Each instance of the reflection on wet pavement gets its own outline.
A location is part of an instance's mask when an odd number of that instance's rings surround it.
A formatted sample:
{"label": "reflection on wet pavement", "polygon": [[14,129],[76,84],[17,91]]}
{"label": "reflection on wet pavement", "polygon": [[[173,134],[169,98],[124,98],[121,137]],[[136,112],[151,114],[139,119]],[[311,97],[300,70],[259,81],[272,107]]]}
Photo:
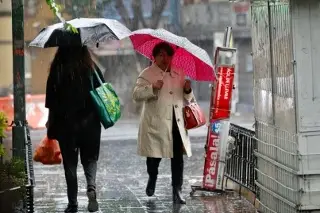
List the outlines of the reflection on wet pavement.
{"label": "reflection on wet pavement", "polygon": [[[183,192],[187,199],[187,205],[181,206],[172,204],[171,191],[171,179],[170,160],[163,160],[161,163],[155,196],[150,198],[146,196],[145,189],[147,178],[145,170],[145,159],[136,155],[136,142],[132,140],[126,141],[104,141],[102,142],[97,181],[98,195],[101,212],[110,213],[206,213],[254,213],[255,211],[251,204],[234,193],[230,192],[222,195],[212,194],[205,194],[211,196],[201,196],[201,193],[197,193],[192,199],[189,195],[190,189],[190,185],[201,180],[202,169],[203,165],[203,145],[205,138],[193,139],[193,157],[186,159],[184,187]],[[62,165],[56,166],[44,166],[35,162],[36,183],[35,194],[36,213],[62,212],[67,204],[66,187]],[[79,190],[78,199],[80,212],[86,212],[87,199],[85,194],[86,185],[81,165],[79,165],[78,172]]]}

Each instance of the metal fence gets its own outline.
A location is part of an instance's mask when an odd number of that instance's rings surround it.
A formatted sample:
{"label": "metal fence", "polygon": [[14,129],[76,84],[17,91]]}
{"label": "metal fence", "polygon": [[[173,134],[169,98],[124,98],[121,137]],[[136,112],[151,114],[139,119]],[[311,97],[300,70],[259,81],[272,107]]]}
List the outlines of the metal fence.
{"label": "metal fence", "polygon": [[251,130],[242,127],[234,124],[230,125],[229,135],[235,138],[234,147],[231,153],[231,157],[227,160],[226,164],[225,177],[252,191],[252,192],[256,193],[256,184],[255,186],[256,173],[255,169],[256,165],[256,158],[254,154],[257,144],[255,138],[255,132]]}
{"label": "metal fence", "polygon": [[[28,126],[25,126],[26,141],[25,142],[25,152],[24,165],[25,177],[24,184],[19,186],[16,186],[0,191],[0,203],[3,202],[2,198],[9,198],[8,202],[9,200],[10,202],[10,197],[14,194],[22,194],[21,199],[19,202],[14,203],[10,203],[10,204],[13,208],[12,207],[12,212],[20,212],[33,213],[34,211],[34,172],[33,168],[32,147],[30,132]],[[1,156],[0,161],[0,163],[4,164],[4,160]],[[0,138],[0,142],[2,145],[3,139],[4,138]]]}

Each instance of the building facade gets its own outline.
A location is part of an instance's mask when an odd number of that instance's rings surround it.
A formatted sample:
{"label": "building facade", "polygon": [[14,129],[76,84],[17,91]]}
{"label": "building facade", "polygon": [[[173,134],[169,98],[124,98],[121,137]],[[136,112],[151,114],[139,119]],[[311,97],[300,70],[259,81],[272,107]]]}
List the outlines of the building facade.
{"label": "building facade", "polygon": [[12,83],[13,79],[12,70],[13,63],[12,44],[12,32],[11,25],[12,27],[11,12],[11,1],[5,1],[0,4],[0,26],[1,30],[0,37],[0,77],[1,75],[0,82],[0,96],[7,93],[8,88],[9,88]]}
{"label": "building facade", "polygon": [[[52,48],[45,49],[33,48],[28,47],[29,42],[37,35],[42,28],[54,22],[55,18],[52,12],[46,4],[45,1],[33,0],[26,0],[24,6],[24,27],[25,49],[25,56],[26,90],[27,93],[36,94],[44,94],[47,75],[49,67],[56,49]],[[0,73],[1,77],[0,82],[0,96],[6,96],[13,93],[13,79],[12,43],[12,26],[11,5],[11,1],[7,0],[4,0],[0,5],[0,26],[2,30],[0,34],[0,54],[1,58],[0,69]]]}
{"label": "building facade", "polygon": [[[233,98],[237,101],[237,111],[253,111],[253,79],[251,49],[251,30],[250,3],[245,1],[236,3],[231,3],[227,0],[197,0],[185,0],[183,5],[181,7],[181,26],[182,30],[181,34],[186,37],[194,43],[206,50],[213,59],[214,52],[216,44],[223,42],[221,41],[215,41],[216,35],[223,33],[227,26],[231,26],[233,30],[234,47],[238,48],[237,55],[238,59],[236,69],[236,76],[235,80],[236,88]],[[210,100],[210,91],[207,84],[203,83],[197,83],[197,95],[200,100],[205,101]]]}

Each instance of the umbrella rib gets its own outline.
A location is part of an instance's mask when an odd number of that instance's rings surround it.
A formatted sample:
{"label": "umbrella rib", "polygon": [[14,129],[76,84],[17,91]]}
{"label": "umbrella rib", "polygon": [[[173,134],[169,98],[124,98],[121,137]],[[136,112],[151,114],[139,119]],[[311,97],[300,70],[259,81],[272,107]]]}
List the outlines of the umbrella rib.
{"label": "umbrella rib", "polygon": [[[179,36],[172,33],[163,29],[154,30],[150,29],[143,30],[138,30],[131,35],[130,38],[133,44],[135,50],[142,55],[150,59],[151,58],[150,53],[151,48],[158,42],[154,41],[162,41],[170,44],[170,46],[174,46],[175,53],[174,57],[179,61],[173,62],[182,68],[184,68],[186,73],[188,73],[189,77],[193,76],[195,79],[202,80],[206,80],[211,81],[216,78],[216,74],[214,71],[214,66],[208,52],[196,45],[190,41],[185,37]],[[198,72],[199,67],[203,68],[203,71]],[[140,35],[142,38],[138,39]],[[188,61],[192,59],[192,62]],[[195,71],[192,70],[195,69]]]}
{"label": "umbrella rib", "polygon": [[[77,42],[77,46],[80,41],[82,45],[84,45],[92,41],[90,39],[91,37],[93,42],[100,42],[106,40],[120,40],[130,35],[131,31],[121,23],[115,20],[111,19],[106,19],[78,18],[69,20],[65,22],[71,24],[80,31],[79,32],[78,35],[66,35],[63,29],[64,29],[63,23],[57,23],[46,27],[41,30],[36,38],[35,38],[30,42],[29,46],[40,47],[44,48],[49,47],[58,47],[62,45],[66,45]],[[69,36],[71,40],[69,41],[72,43],[66,43],[67,39],[62,37]],[[88,30],[82,30],[88,28],[94,29],[92,31]],[[77,36],[79,36],[81,40],[78,40]],[[54,34],[54,37],[51,35]],[[76,40],[73,39],[76,38]]]}
{"label": "umbrella rib", "polygon": [[[176,44],[171,43],[167,41],[163,40],[163,38],[156,37],[155,35],[147,34],[133,34],[136,35],[146,35],[151,37],[153,39],[149,39],[148,42],[151,41],[156,40],[160,40],[164,42],[168,43],[172,45],[176,45],[174,46],[181,48],[185,50],[185,48],[180,46]],[[145,42],[140,45],[135,47],[135,49],[137,49],[144,45],[146,42]],[[145,56],[145,55],[141,53],[137,50],[136,51]],[[146,57],[148,57],[147,55]]]}
{"label": "umbrella rib", "polygon": [[[148,35],[152,37],[153,39],[150,40],[156,40],[158,39],[171,44],[173,43],[163,40],[163,38],[159,38],[157,35],[147,34],[135,34],[138,35]],[[208,65],[212,67],[213,67],[213,65],[206,62],[196,55],[193,56],[195,57],[202,61]],[[181,46],[180,46],[176,44],[173,45],[177,45],[175,46],[179,47],[183,49],[188,52],[190,52],[186,49],[185,45]],[[184,37],[180,37],[183,38],[187,41],[191,43],[187,38]],[[140,47],[144,44],[141,45],[137,47]],[[207,54],[204,50],[203,51]],[[185,43],[184,41],[183,45]],[[211,60],[210,61],[211,63]]]}
{"label": "umbrella rib", "polygon": [[[150,36],[153,38],[147,41],[149,42],[150,41],[156,40],[160,40],[164,41],[161,39],[157,38],[153,36]],[[136,49],[140,48],[142,46],[147,42],[145,42],[135,48]],[[147,56],[139,51],[137,50],[136,51],[138,52],[142,55],[148,58],[150,56]],[[145,35],[149,35],[147,34],[142,34]]]}
{"label": "umbrella rib", "polygon": [[118,39],[119,39],[119,38],[108,25],[104,24],[101,24],[105,26],[106,26],[109,31],[109,33],[110,33]]}

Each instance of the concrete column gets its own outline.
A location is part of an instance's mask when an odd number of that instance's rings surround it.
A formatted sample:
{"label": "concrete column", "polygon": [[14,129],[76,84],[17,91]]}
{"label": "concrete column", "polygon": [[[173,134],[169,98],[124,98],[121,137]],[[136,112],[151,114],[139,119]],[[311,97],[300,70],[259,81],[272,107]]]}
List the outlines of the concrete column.
{"label": "concrete column", "polygon": [[319,162],[320,158],[320,85],[320,17],[320,2],[313,0],[291,0],[292,16],[292,22],[294,66],[295,97],[296,117],[296,123],[298,142],[298,152],[300,156],[299,171],[301,188],[304,192],[301,199],[301,203],[303,210],[320,210],[319,199],[320,201],[320,166]]}
{"label": "concrete column", "polygon": [[257,178],[256,183],[259,188],[259,207],[261,212],[279,212],[283,213],[300,212],[320,212],[319,202],[320,198],[320,111],[320,74],[319,70],[320,64],[320,2],[315,0],[286,0],[282,1],[260,0],[254,0],[252,4],[252,33],[254,80],[254,95],[256,126],[257,148],[256,154],[257,158]]}

